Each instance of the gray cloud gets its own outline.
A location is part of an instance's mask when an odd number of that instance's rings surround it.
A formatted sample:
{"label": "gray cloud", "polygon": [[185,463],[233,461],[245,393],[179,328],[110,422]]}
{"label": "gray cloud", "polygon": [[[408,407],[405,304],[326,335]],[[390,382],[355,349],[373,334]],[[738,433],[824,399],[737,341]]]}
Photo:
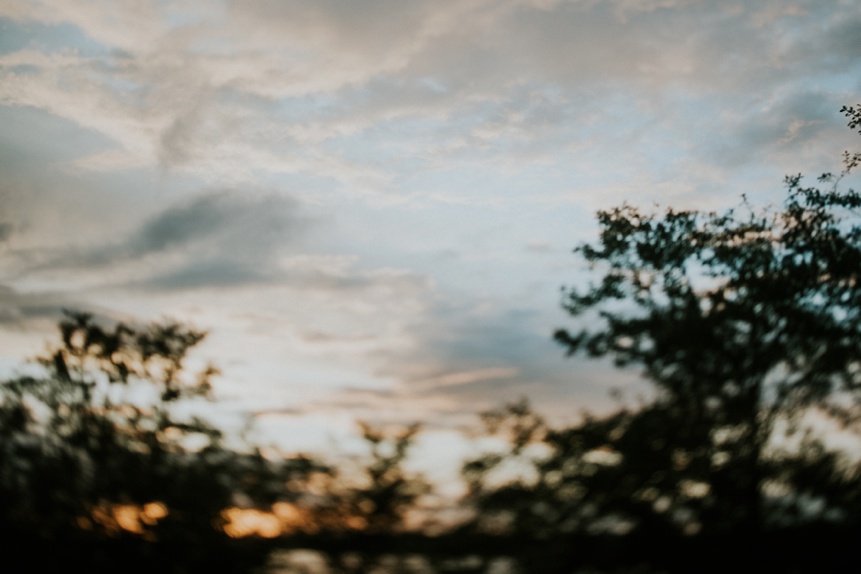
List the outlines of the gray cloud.
{"label": "gray cloud", "polygon": [[803,88],[780,93],[744,108],[740,107],[727,112],[721,127],[710,134],[703,134],[700,153],[722,167],[736,167],[747,164],[762,164],[773,154],[797,155],[798,146],[840,132],[841,118],[837,112],[843,104],[839,96],[822,91]]}
{"label": "gray cloud", "polygon": [[313,241],[318,234],[327,232],[320,216],[312,215],[293,197],[272,192],[216,190],[203,192],[172,204],[146,219],[143,223],[119,235],[113,228],[93,241],[70,246],[39,247],[16,252],[15,257],[26,262],[17,273],[18,277],[42,278],[58,285],[83,284],[94,289],[120,289],[162,292],[249,287],[277,286],[292,291],[337,294],[348,299],[364,292],[378,292],[382,298],[427,290],[427,279],[420,274],[386,268],[364,268],[356,266],[356,257],[315,252]]}
{"label": "gray cloud", "polygon": [[288,196],[272,193],[261,195],[236,191],[216,191],[199,196],[169,209],[147,222],[127,243],[132,255],[138,256],[153,252],[190,247],[205,242],[220,256],[245,257],[252,260],[267,261],[276,253],[296,240],[308,228],[309,220],[299,213],[299,204]]}
{"label": "gray cloud", "polygon": [[193,160],[202,144],[201,137],[202,125],[206,116],[204,103],[201,101],[203,94],[199,93],[190,98],[196,104],[189,110],[184,110],[176,116],[168,127],[162,133],[159,141],[158,158],[160,166],[170,169],[185,165]]}
{"label": "gray cloud", "polygon": [[56,325],[64,317],[67,311],[87,311],[98,322],[110,323],[129,319],[128,316],[98,305],[77,294],[66,293],[59,291],[37,292],[23,292],[0,282],[0,330],[7,332],[32,332],[47,338],[56,332]]}
{"label": "gray cloud", "polygon": [[9,238],[13,231],[14,227],[11,223],[5,222],[0,223],[0,243],[6,242]]}
{"label": "gray cloud", "polygon": [[103,280],[93,279],[98,284],[109,284],[125,277],[135,285],[169,289],[244,284],[277,276],[280,257],[295,251],[304,233],[311,225],[311,219],[303,214],[295,200],[280,194],[222,190],[206,192],[174,204],[146,219],[144,223],[121,234],[110,228],[96,239],[76,245],[43,247],[17,253],[18,259],[35,262],[19,272],[34,275],[63,273],[72,277],[104,276]]}
{"label": "gray cloud", "polygon": [[62,316],[62,309],[73,303],[71,299],[53,294],[24,294],[6,285],[0,284],[0,323],[7,328],[11,326],[22,327],[28,323],[42,319],[48,319],[52,322]]}
{"label": "gray cloud", "polygon": [[[202,196],[184,204],[169,209],[149,221],[130,239],[121,251],[126,251],[133,256],[140,256],[148,253],[163,251],[170,248],[180,249],[198,241],[217,238],[231,222],[231,216],[241,216],[241,208],[251,208],[253,212],[258,212],[258,205],[244,205],[234,197],[225,192]],[[267,213],[264,207],[262,212]]]}
{"label": "gray cloud", "polygon": [[[123,243],[95,255],[96,260],[105,254],[108,260],[145,258],[149,256],[161,256],[168,261],[163,270],[155,267],[152,276],[142,281],[141,285],[168,289],[203,287],[219,287],[256,282],[277,277],[279,268],[278,258],[296,249],[295,245],[309,225],[309,220],[299,213],[298,203],[283,195],[221,191],[205,194],[168,209],[151,219]],[[169,260],[179,258],[172,265]]]}

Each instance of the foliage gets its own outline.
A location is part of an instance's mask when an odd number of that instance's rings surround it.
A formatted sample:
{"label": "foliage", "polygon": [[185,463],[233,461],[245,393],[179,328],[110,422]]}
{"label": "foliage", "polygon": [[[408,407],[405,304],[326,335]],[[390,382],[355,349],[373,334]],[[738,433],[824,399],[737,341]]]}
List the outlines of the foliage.
{"label": "foliage", "polygon": [[[489,512],[508,517],[520,528],[531,531],[713,533],[761,532],[769,529],[813,523],[856,524],[861,510],[860,467],[844,453],[827,448],[816,428],[834,428],[857,439],[861,417],[861,226],[858,221],[861,194],[841,186],[861,158],[846,152],[841,174],[824,174],[810,187],[797,175],[786,177],[787,197],[782,208],[755,209],[745,200],[738,208],[722,213],[670,209],[650,214],[628,204],[599,213],[600,240],[575,249],[601,278],[585,290],[567,289],[562,305],[571,315],[582,319],[582,330],[557,330],[555,337],[570,353],[613,358],[618,366],[639,366],[657,390],[657,399],[641,408],[620,410],[606,418],[590,418],[568,429],[545,428],[534,439],[544,450],[527,460],[534,471],[501,487],[490,486],[488,475],[506,456],[498,454],[472,461],[465,469],[484,522]],[[852,128],[861,125],[861,108],[843,108]],[[515,441],[509,455],[516,456],[524,449]],[[525,416],[522,410],[508,413],[514,420]]]}
{"label": "foliage", "polygon": [[[73,548],[74,560],[94,568],[100,542],[125,540],[140,550],[137,559],[158,560],[158,550],[171,549],[170,565],[175,571],[200,569],[217,562],[220,571],[229,571],[234,561],[240,571],[266,554],[242,556],[226,539],[224,509],[240,505],[265,508],[280,497],[289,496],[284,482],[308,472],[311,462],[303,459],[270,462],[255,449],[239,453],[224,447],[221,432],[206,420],[182,414],[180,407],[192,400],[210,397],[212,366],[191,373],[184,365],[188,351],[201,341],[205,333],[170,323],[139,328],[121,324],[106,329],[87,314],[70,312],[60,324],[61,343],[38,360],[44,370],[43,376],[24,376],[3,382],[0,391],[0,523],[6,538]],[[49,553],[44,559],[61,560]]]}
{"label": "foliage", "polygon": [[420,427],[414,424],[403,428],[377,427],[365,422],[359,422],[361,437],[369,451],[369,457],[361,460],[343,461],[340,465],[330,466],[329,472],[317,474],[317,483],[308,491],[316,494],[304,503],[311,511],[308,524],[312,532],[335,533],[392,534],[406,531],[408,527],[406,520],[408,512],[418,509],[417,503],[420,497],[429,492],[429,486],[419,474],[410,473],[403,467]]}
{"label": "foliage", "polygon": [[416,424],[398,429],[388,429],[378,428],[366,423],[360,423],[361,433],[371,450],[371,457],[364,469],[364,485],[351,490],[346,497],[348,505],[355,509],[366,525],[365,530],[372,533],[396,532],[407,527],[405,521],[410,510],[415,508],[418,499],[429,491],[429,486],[420,475],[412,474],[403,467],[420,427]]}

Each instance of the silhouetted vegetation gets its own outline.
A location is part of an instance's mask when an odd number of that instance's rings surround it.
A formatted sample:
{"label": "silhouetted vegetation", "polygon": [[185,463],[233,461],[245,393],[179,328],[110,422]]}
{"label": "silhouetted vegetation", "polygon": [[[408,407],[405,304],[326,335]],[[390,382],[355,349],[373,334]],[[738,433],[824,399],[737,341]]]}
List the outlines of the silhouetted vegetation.
{"label": "silhouetted vegetation", "polygon": [[72,313],[60,323],[61,343],[38,360],[44,368],[43,376],[26,376],[3,382],[0,409],[0,512],[4,541],[10,541],[4,563],[18,558],[23,572],[75,564],[89,570],[159,571],[246,571],[266,557],[245,544],[234,543],[224,531],[229,519],[224,510],[235,507],[268,508],[274,501],[291,497],[284,484],[308,474],[314,465],[306,459],[269,461],[255,448],[240,453],[224,447],[220,430],[201,418],[180,413],[184,402],[209,397],[212,366],[190,374],[183,364],[187,353],[205,334],[174,324],[156,324],[141,328],[120,324],[107,329],[81,313]]}
{"label": "silhouetted vegetation", "polygon": [[[628,205],[598,213],[600,240],[575,250],[600,276],[587,290],[566,290],[562,306],[586,326],[579,331],[559,330],[554,337],[569,353],[612,358],[619,367],[638,366],[655,387],[654,401],[565,428],[550,428],[522,402],[485,415],[489,432],[507,432],[509,448],[469,462],[463,469],[479,512],[472,527],[477,530],[543,538],[571,535],[620,535],[631,544],[645,536],[710,540],[726,537],[711,553],[737,555],[727,540],[778,540],[800,531],[855,532],[861,524],[861,469],[857,453],[826,444],[828,436],[842,435],[858,446],[861,397],[861,228],[858,224],[859,194],[838,184],[858,165],[861,155],[846,153],[842,173],[819,176],[819,186],[804,186],[800,175],[787,177],[788,196],[782,208],[755,209],[745,201],[739,208],[721,214],[669,209],[663,213],[647,213]],[[794,555],[792,546],[770,546],[774,560]],[[861,121],[859,109],[843,108],[855,128]],[[646,565],[667,569],[670,564],[652,556]]]}
{"label": "silhouetted vegetation", "polygon": [[420,478],[404,471],[402,464],[418,426],[401,429],[383,429],[361,424],[362,437],[370,447],[370,458],[340,469],[303,456],[285,457],[267,456],[253,443],[239,449],[226,446],[221,429],[195,413],[195,402],[211,400],[211,378],[218,373],[211,365],[192,373],[185,365],[188,353],[206,334],[171,322],[138,327],[124,324],[104,326],[85,313],[70,312],[59,324],[60,343],[36,360],[43,373],[14,378],[0,384],[0,529],[7,548],[2,567],[24,572],[59,570],[73,564],[88,571],[161,572],[247,572],[264,567],[274,546],[267,540],[286,533],[307,547],[318,548],[337,571],[356,562],[355,538],[403,532],[405,515],[428,487]]}
{"label": "silhouetted vegetation", "polygon": [[[600,239],[575,250],[599,276],[589,288],[564,291],[563,307],[585,327],[554,334],[567,353],[612,358],[621,367],[638,367],[655,388],[650,401],[563,427],[552,426],[522,400],[482,414],[485,431],[502,446],[463,464],[471,519],[433,534],[407,523],[431,488],[421,476],[405,471],[404,463],[420,428],[359,427],[370,455],[354,464],[328,464],[303,456],[265,456],[257,446],[228,447],[220,429],[194,412],[196,403],[210,399],[214,367],[189,371],[186,357],[205,334],[174,323],[106,326],[85,313],[70,313],[60,324],[60,342],[37,360],[42,374],[16,377],[0,384],[0,526],[7,549],[1,565],[16,572],[55,571],[74,566],[88,571],[239,572],[268,571],[309,572],[722,572],[745,564],[755,571],[836,571],[853,552],[861,528],[861,464],[846,444],[861,445],[861,227],[858,223],[861,195],[840,185],[861,160],[847,151],[840,174],[824,174],[810,187],[797,175],[788,177],[784,206],[756,209],[746,202],[725,213],[674,210],[652,213],[627,205],[599,213]],[[845,107],[851,129],[861,127],[861,108]]]}

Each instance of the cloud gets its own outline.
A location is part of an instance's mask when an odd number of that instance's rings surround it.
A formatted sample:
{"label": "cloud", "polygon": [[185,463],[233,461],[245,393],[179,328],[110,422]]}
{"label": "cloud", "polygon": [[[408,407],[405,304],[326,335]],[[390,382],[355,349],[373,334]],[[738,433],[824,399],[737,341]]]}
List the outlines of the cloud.
{"label": "cloud", "polygon": [[6,285],[0,284],[0,324],[7,328],[11,326],[22,327],[29,323],[46,319],[53,322],[62,316],[62,309],[67,308],[73,304],[73,300],[62,295],[49,293],[43,294],[29,294],[21,293]]}
{"label": "cloud", "polygon": [[28,349],[13,359],[19,362],[23,356],[31,357],[44,351],[46,341],[56,341],[57,324],[66,317],[67,311],[81,311],[89,313],[97,323],[110,324],[122,321],[132,323],[136,320],[130,315],[93,302],[81,294],[58,291],[34,292],[24,292],[0,282],[0,340],[4,349],[0,357],[0,370],[17,349]]}
{"label": "cloud", "polygon": [[40,262],[26,271],[30,274],[65,272],[80,279],[89,275],[96,282],[114,283],[125,280],[142,287],[173,289],[200,287],[214,287],[250,283],[278,278],[281,258],[295,249],[296,244],[311,224],[311,219],[300,213],[298,202],[282,194],[221,190],[206,192],[169,206],[148,219],[136,229],[127,230],[124,236],[102,236],[96,242],[56,248],[45,253],[35,253],[25,259]]}
{"label": "cloud", "polygon": [[382,349],[371,355],[377,364],[376,375],[395,381],[392,387],[379,390],[360,388],[347,389],[332,399],[342,409],[350,405],[359,411],[396,413],[400,407],[400,419],[419,418],[425,420],[462,419],[482,410],[527,396],[543,411],[554,417],[576,418],[584,408],[608,409],[613,403],[609,392],[616,387],[628,392],[638,392],[644,389],[636,372],[621,372],[602,362],[566,359],[564,351],[552,339],[553,327],[564,318],[561,309],[555,321],[532,309],[508,309],[486,303],[472,305],[463,300],[460,304],[437,304],[404,332],[409,343],[395,349]]}
{"label": "cloud", "polygon": [[[1,13],[17,21],[76,27],[90,44],[84,54],[33,45],[3,56],[0,97],[5,104],[37,106],[109,137],[117,147],[79,160],[76,165],[89,169],[123,169],[146,165],[222,180],[248,181],[260,173],[303,175],[344,192],[396,197],[405,183],[416,184],[416,174],[492,160],[494,168],[511,169],[525,158],[557,164],[574,151],[621,142],[637,156],[657,153],[641,139],[637,127],[651,118],[666,118],[668,131],[681,134],[692,118],[673,113],[679,99],[666,99],[668,91],[731,115],[761,107],[736,95],[756,93],[760,102],[776,98],[800,77],[828,77],[859,68],[854,42],[860,18],[846,7],[811,2],[737,2],[727,6],[697,1],[609,2],[554,2],[467,0],[448,3],[377,0],[356,7],[347,2],[271,2],[183,3],[182,8],[153,3],[77,3],[73,10],[61,1],[7,2]],[[721,133],[742,159],[746,149],[762,141],[742,132],[739,144],[722,127],[723,117],[696,117],[701,133]]]}
{"label": "cloud", "polygon": [[246,191],[223,190],[205,193],[166,210],[143,225],[127,242],[126,247],[132,256],[143,256],[149,253],[190,249],[202,245],[220,257],[249,259],[253,263],[267,263],[280,249],[296,240],[308,227],[310,220],[300,214],[299,204],[288,196],[276,193],[257,194]]}
{"label": "cloud", "polygon": [[555,288],[556,274],[572,270],[555,259],[555,246],[573,244],[593,230],[584,213],[624,201],[720,208],[747,190],[779,191],[782,174],[815,166],[854,144],[836,110],[858,93],[860,16],[851,2],[748,0],[720,3],[701,0],[370,0],[181,2],[9,0],[0,3],[0,109],[3,218],[0,222],[0,269],[9,324],[77,300],[144,315],[171,312],[203,320],[236,379],[303,397],[352,386],[334,398],[355,409],[387,408],[406,414],[424,407],[435,413],[468,412],[528,393],[551,408],[603,400],[615,372],[603,365],[566,360],[550,337],[558,317],[523,292]]}

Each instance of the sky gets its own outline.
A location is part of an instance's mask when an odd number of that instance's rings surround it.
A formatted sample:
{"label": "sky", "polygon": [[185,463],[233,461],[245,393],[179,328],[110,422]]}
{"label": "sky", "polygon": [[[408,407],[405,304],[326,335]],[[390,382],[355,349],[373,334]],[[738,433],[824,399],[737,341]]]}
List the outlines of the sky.
{"label": "sky", "polygon": [[560,307],[560,287],[583,284],[590,274],[571,249],[596,237],[595,211],[623,203],[721,210],[738,204],[743,193],[754,204],[780,203],[786,174],[838,171],[841,151],[860,147],[839,110],[861,94],[861,11],[856,0],[296,0],[0,0],[0,366],[7,372],[43,349],[64,309],[89,310],[102,320],[142,323],[170,318],[210,332],[194,359],[214,362],[223,373],[214,383],[222,408],[249,415],[283,444],[320,446],[354,428],[353,421],[421,421],[443,433],[473,421],[476,412],[524,397],[559,421],[611,407],[613,387],[632,397],[646,389],[635,372],[620,372],[605,363],[566,357],[551,333],[575,323]]}

